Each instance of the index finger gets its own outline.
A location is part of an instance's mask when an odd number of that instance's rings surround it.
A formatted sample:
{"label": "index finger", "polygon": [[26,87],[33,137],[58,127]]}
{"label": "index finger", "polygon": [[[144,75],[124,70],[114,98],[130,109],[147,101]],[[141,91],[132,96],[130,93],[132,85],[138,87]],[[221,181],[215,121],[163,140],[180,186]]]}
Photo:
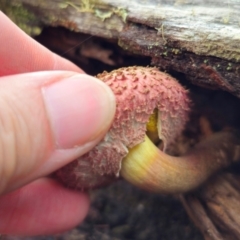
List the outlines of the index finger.
{"label": "index finger", "polygon": [[0,76],[30,72],[36,71],[51,70],[68,70],[82,73],[83,71],[75,65],[69,61],[57,55],[46,48],[37,42],[25,33],[19,28],[5,15],[0,11]]}

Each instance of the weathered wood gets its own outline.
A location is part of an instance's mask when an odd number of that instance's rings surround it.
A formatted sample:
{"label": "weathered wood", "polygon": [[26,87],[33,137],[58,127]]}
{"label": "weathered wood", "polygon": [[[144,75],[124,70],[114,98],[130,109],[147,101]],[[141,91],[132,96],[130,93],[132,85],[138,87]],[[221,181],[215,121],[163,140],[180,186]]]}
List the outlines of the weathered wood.
{"label": "weathered wood", "polygon": [[25,6],[29,6],[36,12],[38,12],[44,22],[52,24],[63,25],[69,23],[73,23],[74,29],[83,32],[90,33],[104,37],[116,38],[127,23],[127,21],[144,24],[155,29],[165,42],[175,43],[175,48],[182,48],[188,51],[201,55],[214,56],[236,61],[240,61],[240,50],[239,46],[240,36],[240,20],[239,16],[240,8],[240,3],[238,0],[226,1],[217,0],[213,1],[202,1],[198,0],[188,1],[183,0],[173,1],[165,1],[153,0],[149,1],[109,0],[103,0],[99,1],[95,0],[73,0],[69,1],[55,0],[50,1],[44,0],[42,1],[20,0]]}
{"label": "weathered wood", "polygon": [[230,92],[240,97],[240,68],[239,64],[240,60],[240,1],[236,0],[223,1],[221,0],[191,0],[171,0],[167,1],[161,0],[131,0],[100,0],[72,0],[68,1],[56,0],[49,1],[47,0],[11,0],[12,4],[20,3],[32,12],[45,24],[55,26],[64,26],[75,31],[117,40],[123,48],[136,53],[152,57],[152,64],[158,66],[164,70],[171,70],[184,73],[189,80],[198,85],[213,88],[220,88]]}
{"label": "weathered wood", "polygon": [[239,176],[233,175],[228,173],[217,177],[210,182],[206,185],[201,188],[198,192],[192,193],[181,197],[181,200],[190,217],[201,230],[204,235],[206,240],[225,240],[223,239],[233,240],[240,239],[240,208],[239,201],[240,197]]}

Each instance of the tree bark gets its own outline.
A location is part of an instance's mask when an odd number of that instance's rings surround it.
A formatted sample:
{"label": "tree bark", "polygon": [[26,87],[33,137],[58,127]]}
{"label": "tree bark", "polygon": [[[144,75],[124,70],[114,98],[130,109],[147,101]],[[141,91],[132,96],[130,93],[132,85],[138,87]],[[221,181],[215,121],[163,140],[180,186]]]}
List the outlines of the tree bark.
{"label": "tree bark", "polygon": [[8,2],[14,6],[18,5],[34,14],[34,16],[44,24],[54,26],[63,26],[69,29],[80,32],[111,39],[115,39],[121,47],[135,53],[151,57],[153,65],[157,66],[163,70],[168,70],[182,73],[194,84],[209,88],[218,89],[222,89],[240,97],[240,86],[239,82],[240,74],[240,50],[239,46],[240,38],[240,2],[237,0],[228,1],[216,0],[172,0],[168,1],[160,0],[143,1],[135,0],[131,1],[127,0],[81,0],[83,1],[75,0],[66,1],[58,0],[12,0]]}
{"label": "tree bark", "polygon": [[190,217],[203,234],[206,240],[226,240],[224,239],[233,240],[240,239],[240,208],[239,204],[240,194],[240,187],[239,185],[240,177],[229,173],[224,173],[226,174],[221,175],[210,181],[205,185],[198,191],[194,193],[190,193],[185,195],[186,196],[181,196],[181,200]]}

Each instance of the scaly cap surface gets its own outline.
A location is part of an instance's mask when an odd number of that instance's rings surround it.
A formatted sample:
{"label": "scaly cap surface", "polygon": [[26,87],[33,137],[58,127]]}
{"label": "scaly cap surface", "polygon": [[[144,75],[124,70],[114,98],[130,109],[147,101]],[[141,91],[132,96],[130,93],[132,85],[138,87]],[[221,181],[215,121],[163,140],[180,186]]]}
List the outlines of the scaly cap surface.
{"label": "scaly cap surface", "polygon": [[98,78],[106,83],[112,90],[116,97],[117,108],[114,121],[109,131],[101,142],[93,149],[89,152],[57,172],[58,177],[70,187],[82,189],[95,187],[106,183],[118,176],[121,168],[121,161],[128,154],[129,149],[144,141],[146,130],[146,125],[152,113],[157,109],[158,111],[158,130],[159,138],[163,140],[165,150],[168,144],[172,143],[183,129],[188,118],[189,102],[187,95],[187,91],[173,78],[167,74],[159,71],[157,68],[139,67],[128,67],[115,70],[109,73],[107,72],[97,75]]}

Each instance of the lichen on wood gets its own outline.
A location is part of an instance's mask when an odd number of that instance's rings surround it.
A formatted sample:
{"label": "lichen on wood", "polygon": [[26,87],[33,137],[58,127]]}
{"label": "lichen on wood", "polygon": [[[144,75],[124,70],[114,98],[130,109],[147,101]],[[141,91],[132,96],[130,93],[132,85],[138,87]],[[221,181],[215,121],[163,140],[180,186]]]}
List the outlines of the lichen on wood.
{"label": "lichen on wood", "polygon": [[212,1],[202,1],[198,0],[186,1],[172,0],[168,1],[162,0],[141,1],[117,0],[71,0],[67,1],[61,0],[38,0],[34,1],[28,0],[10,0],[9,2],[20,3],[29,11],[33,13],[44,25],[59,26],[63,26],[74,31],[85,33],[117,41],[121,47],[131,52],[141,54],[152,58],[152,64],[163,70],[179,72],[185,74],[188,79],[193,83],[207,88],[220,89],[230,92],[240,98],[240,85],[238,82],[240,78],[240,50],[239,46],[240,38],[240,1],[234,0],[225,2],[220,0]]}
{"label": "lichen on wood", "polygon": [[[104,22],[101,26],[103,30],[111,29],[114,32],[120,33],[121,31],[118,25],[111,25],[112,19],[116,17],[123,21],[122,26],[126,25],[126,21],[131,22],[140,23],[147,26],[164,31],[164,36],[167,42],[174,42],[177,48],[182,48],[186,50],[200,55],[213,56],[235,61],[240,61],[240,50],[237,44],[240,39],[240,21],[239,17],[240,3],[236,0],[225,3],[219,0],[215,1],[200,1],[196,0],[190,1],[161,1],[157,0],[145,1],[135,1],[121,0],[117,1],[111,0],[83,0],[85,1],[75,0],[66,1],[60,0],[45,1],[17,0],[27,7],[38,12],[40,18],[45,16],[54,14],[57,20],[75,21],[78,30],[84,32],[88,30],[87,26],[91,25],[93,29],[94,18],[100,18]],[[86,25],[82,23],[87,16],[90,22]],[[106,36],[104,32],[96,32],[102,36]],[[46,12],[44,15],[44,9]]]}

